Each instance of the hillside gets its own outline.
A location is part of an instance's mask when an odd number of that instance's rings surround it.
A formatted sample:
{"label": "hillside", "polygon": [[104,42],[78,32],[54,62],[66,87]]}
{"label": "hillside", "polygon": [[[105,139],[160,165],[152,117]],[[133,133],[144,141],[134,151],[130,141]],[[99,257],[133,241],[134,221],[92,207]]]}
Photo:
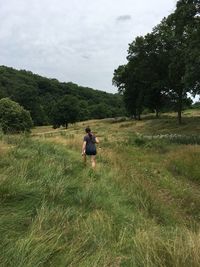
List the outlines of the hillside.
{"label": "hillside", "polygon": [[65,96],[74,96],[77,100],[79,104],[79,116],[78,120],[82,121],[88,119],[99,119],[103,118],[121,116],[125,115],[125,110],[122,97],[117,94],[112,94],[77,85],[71,82],[66,83],[62,83],[55,79],[50,79],[31,73],[33,72],[22,70],[18,70],[0,65],[0,99],[4,97],[8,97],[17,102],[30,112],[35,125],[46,125],[52,123],[52,108]]}
{"label": "hillside", "polygon": [[[172,114],[165,114],[164,118],[157,120],[148,118],[141,121],[118,121],[113,119],[97,120],[76,123],[67,129],[57,130],[52,131],[51,127],[36,127],[29,139],[22,136],[1,136],[0,157],[0,183],[1,215],[0,230],[2,241],[0,245],[1,252],[0,256],[1,266],[18,266],[22,267],[57,266],[92,267],[97,266],[158,267],[196,267],[200,266],[200,210],[200,172],[199,168],[200,154],[200,111],[186,111],[184,115],[183,126],[178,126]],[[86,168],[82,165],[81,146],[84,133],[84,129],[88,124],[100,139],[97,160],[97,167],[95,171],[91,170],[89,162]],[[195,116],[191,117],[191,112],[195,112]]]}

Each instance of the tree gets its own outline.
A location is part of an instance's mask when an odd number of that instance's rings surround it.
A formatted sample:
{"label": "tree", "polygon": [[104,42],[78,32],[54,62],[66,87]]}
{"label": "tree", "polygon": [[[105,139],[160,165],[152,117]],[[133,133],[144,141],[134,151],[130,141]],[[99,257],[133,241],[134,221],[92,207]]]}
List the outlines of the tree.
{"label": "tree", "polygon": [[137,37],[129,46],[127,61],[129,62],[125,66],[120,66],[114,71],[113,84],[118,87],[119,92],[123,94],[127,110],[139,118],[143,108],[146,107],[156,111],[157,117],[159,111],[167,104],[171,104],[175,103],[178,114],[178,122],[181,124],[183,106],[191,101],[188,100],[188,93],[192,93],[194,96],[200,92],[200,4],[200,0],[178,0],[175,11],[161,22],[158,26],[153,29],[152,33],[145,36]]}
{"label": "tree", "polygon": [[135,77],[131,71],[130,64],[126,64],[128,65],[123,65],[119,66],[115,71],[114,69],[114,75],[112,81],[113,85],[117,86],[118,88],[119,93],[123,95],[123,98],[125,105],[127,111],[130,116],[134,116],[135,119],[137,119],[137,95],[138,93],[137,88],[134,83],[133,81],[133,77]]}
{"label": "tree", "polygon": [[177,104],[178,118],[179,125],[182,120],[183,99],[187,98],[187,95],[189,92],[195,95],[198,91],[198,86],[200,81],[199,72],[200,65],[199,56],[200,50],[199,41],[199,18],[200,4],[199,0],[181,0],[177,2],[176,10],[166,19],[161,23],[158,27],[159,34],[161,38],[161,42],[163,43],[163,47],[167,52],[169,57],[168,72],[168,77],[169,81],[168,86],[168,91],[170,95],[174,98]]}
{"label": "tree", "polygon": [[79,103],[79,120],[82,121],[90,119],[90,112],[88,106],[88,102],[84,100],[80,100]]}
{"label": "tree", "polygon": [[13,101],[8,98],[2,98],[0,101],[0,126],[2,129],[4,133],[17,133],[26,131],[30,131],[33,125],[33,123],[29,112],[27,111],[17,103]]}
{"label": "tree", "polygon": [[126,80],[127,74],[126,70],[127,66],[125,65],[120,65],[116,70],[115,68],[114,73],[112,81],[113,85],[117,87],[119,92],[119,93],[123,94],[126,88],[127,82]]}
{"label": "tree", "polygon": [[28,85],[20,85],[19,87],[17,86],[11,97],[11,99],[15,101],[25,108],[26,110],[30,111],[31,116],[33,119],[34,125],[43,125],[43,124],[48,122],[48,119],[45,117],[47,117],[44,111],[44,109],[40,103],[40,99],[38,95],[38,93],[35,87]]}
{"label": "tree", "polygon": [[92,118],[98,119],[102,119],[110,117],[112,117],[112,112],[109,106],[103,103],[98,103],[100,104],[92,105],[91,105],[89,109],[91,114]]}
{"label": "tree", "polygon": [[53,127],[56,128],[63,126],[67,128],[69,123],[75,123],[79,118],[79,111],[80,113],[79,106],[79,102],[77,98],[73,96],[69,95],[66,95],[57,102],[54,106],[52,110],[52,119]]}
{"label": "tree", "polygon": [[[193,96],[198,95],[200,94],[200,0],[195,0],[197,1],[191,1],[192,3],[191,7],[191,11],[193,14],[193,20],[188,29],[190,36],[190,38],[187,47],[186,65],[185,82],[190,89]],[[182,5],[182,1],[180,1],[179,5]]]}
{"label": "tree", "polygon": [[[148,41],[146,37],[138,37],[129,45],[128,56],[128,61],[127,65],[121,66],[114,72],[113,84],[118,87],[119,92],[124,95],[124,99],[126,106],[128,112],[136,118],[139,119],[142,112],[145,106],[151,105],[152,108],[158,109],[159,95],[161,90],[156,88],[156,83],[153,83],[153,79],[157,81],[157,77],[155,67],[155,56],[149,48],[151,48],[150,42],[147,42],[152,39],[150,37]],[[154,97],[156,93],[156,98]],[[157,101],[154,100],[157,99]]]}

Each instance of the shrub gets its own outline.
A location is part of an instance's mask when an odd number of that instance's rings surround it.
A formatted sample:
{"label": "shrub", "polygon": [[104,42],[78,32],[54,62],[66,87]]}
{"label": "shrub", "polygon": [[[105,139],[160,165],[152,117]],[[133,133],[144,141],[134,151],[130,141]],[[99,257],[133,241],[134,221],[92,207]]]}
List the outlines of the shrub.
{"label": "shrub", "polygon": [[30,130],[33,125],[33,124],[29,111],[26,110],[21,106],[17,103],[13,101],[8,98],[4,98],[0,100],[0,126],[4,134],[5,133],[17,133],[26,131],[30,131]]}

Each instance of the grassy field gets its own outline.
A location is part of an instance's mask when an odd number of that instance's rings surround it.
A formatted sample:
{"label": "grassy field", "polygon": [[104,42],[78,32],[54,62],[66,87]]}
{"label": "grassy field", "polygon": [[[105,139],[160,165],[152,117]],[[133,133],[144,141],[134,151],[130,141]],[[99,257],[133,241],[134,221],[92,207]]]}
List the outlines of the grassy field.
{"label": "grassy field", "polygon": [[[156,119],[146,116],[143,121],[137,122],[123,119],[119,120],[111,119],[78,123],[70,126],[68,130],[54,130],[50,127],[39,127],[33,130],[31,137],[19,136],[0,136],[0,198],[1,202],[0,211],[0,233],[1,237],[0,248],[0,266],[5,267],[15,266],[20,267],[54,266],[93,267],[97,266],[104,267],[130,266],[137,267],[200,267],[200,183],[200,111],[187,111],[184,116],[183,125],[178,126],[172,114],[165,114],[162,119]],[[86,167],[82,164],[81,151],[84,128],[89,125],[100,139],[96,171],[92,170],[89,163]]]}

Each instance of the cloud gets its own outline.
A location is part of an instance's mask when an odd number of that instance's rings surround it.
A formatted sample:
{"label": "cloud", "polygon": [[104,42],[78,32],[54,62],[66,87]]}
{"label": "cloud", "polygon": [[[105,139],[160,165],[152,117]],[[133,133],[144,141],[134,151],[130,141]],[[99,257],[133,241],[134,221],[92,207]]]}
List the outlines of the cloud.
{"label": "cloud", "polygon": [[82,58],[87,60],[91,57],[87,55],[82,55]]}
{"label": "cloud", "polygon": [[122,15],[120,16],[119,16],[115,19],[119,22],[122,22],[131,20],[131,16],[129,15]]}
{"label": "cloud", "polygon": [[59,6],[57,0],[8,0],[1,6],[0,13],[0,64],[11,66],[18,69],[26,69],[48,77],[55,78],[61,81],[72,81],[81,85],[112,92],[116,92],[118,90],[112,86],[112,81],[113,71],[120,65],[126,62],[128,43],[132,42],[136,36],[145,34],[151,30],[165,16],[169,14],[174,6],[174,0],[163,1],[157,0],[122,0],[101,0],[97,1],[91,0],[77,0],[71,1],[59,0]]}

